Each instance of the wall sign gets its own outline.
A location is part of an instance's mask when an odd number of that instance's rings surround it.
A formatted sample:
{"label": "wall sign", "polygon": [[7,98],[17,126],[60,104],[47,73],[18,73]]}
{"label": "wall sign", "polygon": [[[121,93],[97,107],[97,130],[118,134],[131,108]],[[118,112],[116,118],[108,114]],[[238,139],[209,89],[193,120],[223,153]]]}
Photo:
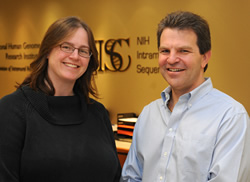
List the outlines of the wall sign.
{"label": "wall sign", "polygon": [[[125,38],[102,40],[96,40],[96,45],[99,53],[99,57],[100,65],[97,71],[103,72],[107,71],[116,72],[123,72],[128,70],[131,66],[132,61],[140,62],[141,63],[136,65],[136,73],[141,74],[147,74],[147,75],[159,73],[159,66],[146,66],[142,63],[153,60],[154,61],[158,59],[158,52],[152,52],[142,51],[141,47],[150,45],[150,36],[143,36],[141,37],[137,37],[133,42],[135,46],[138,50],[133,50],[130,48],[131,40],[130,38]],[[22,42],[24,43],[8,43],[0,44],[0,60],[2,60],[0,63],[0,71],[30,71],[29,65],[15,66],[14,61],[30,60],[30,62],[36,58],[39,50],[40,44],[34,43]],[[134,56],[132,59],[132,54]]]}
{"label": "wall sign", "polygon": [[[121,47],[122,47],[123,44],[126,44],[129,48],[130,43],[130,39],[129,38],[127,39],[110,39],[105,42],[105,44],[104,44],[104,40],[100,40],[96,41],[96,43],[99,48],[99,57],[100,65],[98,71],[107,71],[105,70],[116,72],[118,71],[121,72],[125,71],[130,67],[131,63],[131,56],[127,54],[127,58],[128,60],[126,64],[124,60],[125,59],[120,53],[115,50],[117,49],[115,49],[117,45]],[[108,57],[110,58],[109,61],[103,61],[103,54],[102,49],[103,51],[103,45],[104,45],[105,53],[110,56]]]}

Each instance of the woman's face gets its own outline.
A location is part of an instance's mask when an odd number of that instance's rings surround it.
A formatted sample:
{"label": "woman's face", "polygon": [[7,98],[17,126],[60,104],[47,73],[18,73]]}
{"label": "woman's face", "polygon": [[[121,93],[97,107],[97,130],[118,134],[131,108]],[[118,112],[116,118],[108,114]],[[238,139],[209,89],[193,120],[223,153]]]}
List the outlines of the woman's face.
{"label": "woman's face", "polygon": [[[53,85],[60,85],[69,84],[73,86],[74,85],[76,80],[84,74],[88,67],[90,57],[84,57],[79,55],[79,51],[81,52],[80,54],[86,54],[89,50],[88,37],[87,33],[84,28],[79,28],[75,30],[75,31],[72,35],[64,39],[59,45],[52,49],[47,58],[48,58],[48,75],[50,79],[53,83]],[[74,50],[71,53],[70,50]]]}

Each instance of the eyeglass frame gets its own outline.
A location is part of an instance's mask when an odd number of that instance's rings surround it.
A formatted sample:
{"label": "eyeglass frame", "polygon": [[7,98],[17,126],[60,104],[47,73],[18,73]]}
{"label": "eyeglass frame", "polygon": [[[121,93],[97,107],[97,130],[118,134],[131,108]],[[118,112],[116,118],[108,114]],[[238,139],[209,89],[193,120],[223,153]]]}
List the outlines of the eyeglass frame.
{"label": "eyeglass frame", "polygon": [[[63,43],[57,46],[61,47],[60,48],[60,50],[66,53],[70,53],[71,54],[77,49],[78,54],[80,57],[89,58],[92,56],[92,52],[88,50],[89,52],[89,56],[84,56],[80,54],[79,49],[83,49],[80,47],[81,48],[76,48],[72,45],[66,42]],[[62,45],[66,45],[65,44],[71,48],[70,51],[67,51],[63,50]]]}

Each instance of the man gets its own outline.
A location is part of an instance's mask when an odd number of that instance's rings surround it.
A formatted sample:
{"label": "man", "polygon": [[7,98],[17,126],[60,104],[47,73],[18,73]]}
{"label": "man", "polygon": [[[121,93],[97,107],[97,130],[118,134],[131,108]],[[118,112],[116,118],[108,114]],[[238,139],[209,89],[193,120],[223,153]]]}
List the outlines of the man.
{"label": "man", "polygon": [[208,182],[250,182],[250,135],[249,116],[242,105],[229,96],[213,88],[211,78],[204,78],[204,73],[211,55],[211,47],[210,32],[208,23],[200,16],[190,12],[175,12],[168,15],[160,22],[157,33],[159,53],[159,65],[162,76],[170,84],[161,94],[161,98],[151,103],[145,107],[139,117],[135,127],[132,144],[125,163],[123,167],[121,182],[135,182],[139,181],[148,182]]}

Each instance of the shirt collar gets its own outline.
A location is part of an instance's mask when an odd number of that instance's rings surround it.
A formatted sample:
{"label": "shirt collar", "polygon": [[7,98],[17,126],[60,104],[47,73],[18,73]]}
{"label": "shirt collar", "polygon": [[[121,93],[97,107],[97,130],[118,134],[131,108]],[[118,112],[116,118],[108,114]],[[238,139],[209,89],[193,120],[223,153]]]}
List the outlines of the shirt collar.
{"label": "shirt collar", "polygon": [[165,107],[166,107],[168,102],[170,98],[171,86],[169,86],[165,89],[163,89],[165,90],[161,92],[161,97],[163,101]]}
{"label": "shirt collar", "polygon": [[[181,96],[181,98],[183,98],[185,97],[188,101],[191,106],[197,99],[198,99],[205,95],[211,90],[213,89],[213,87],[212,82],[210,78],[205,78],[205,81],[200,85],[196,88],[190,92]],[[170,100],[171,86],[169,86],[161,92],[161,97],[163,101],[164,106],[166,107],[169,100]]]}

